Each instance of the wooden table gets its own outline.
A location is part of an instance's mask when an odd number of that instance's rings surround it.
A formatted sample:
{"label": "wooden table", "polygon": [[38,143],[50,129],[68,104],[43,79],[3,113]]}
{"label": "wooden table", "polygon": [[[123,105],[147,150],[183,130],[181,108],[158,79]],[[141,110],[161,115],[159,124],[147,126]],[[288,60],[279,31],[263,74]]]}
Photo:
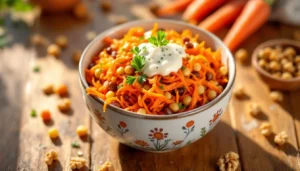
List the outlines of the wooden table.
{"label": "wooden table", "polygon": [[[77,151],[82,151],[84,158],[88,161],[87,166],[84,170],[95,170],[107,160],[111,161],[116,170],[130,171],[137,170],[156,170],[160,171],[173,170],[187,171],[204,170],[216,170],[216,162],[219,157],[230,151],[237,152],[240,156],[240,170],[254,171],[259,170],[300,170],[300,162],[298,150],[300,139],[300,91],[284,92],[284,101],[281,105],[273,103],[268,96],[270,90],[260,79],[251,65],[243,65],[237,64],[237,84],[243,84],[249,97],[247,100],[239,100],[233,97],[221,121],[214,130],[202,139],[186,147],[173,152],[159,154],[147,153],[133,149],[119,143],[105,134],[90,117],[82,98],[79,86],[77,67],[72,61],[71,56],[74,49],[83,49],[88,43],[85,37],[85,33],[90,30],[100,32],[113,26],[113,23],[109,22],[106,15],[99,10],[97,1],[87,1],[93,20],[85,21],[80,21],[67,14],[58,16],[43,16],[36,24],[33,29],[29,29],[22,25],[15,26],[9,23],[9,32],[13,35],[14,39],[12,46],[0,50],[0,111],[1,115],[0,126],[0,171],[20,170],[25,171],[40,170],[69,170],[69,158],[77,155]],[[242,45],[250,52],[260,43],[267,40],[277,38],[291,38],[293,31],[299,28],[276,23],[268,23]],[[63,50],[60,60],[46,55],[45,47],[38,48],[32,47],[29,43],[29,36],[36,32],[44,34],[52,43],[56,35],[61,34],[66,35],[69,39],[69,47]],[[65,114],[60,113],[56,107],[58,97],[54,95],[46,96],[41,90],[41,86],[49,82],[55,84],[66,83],[70,90],[70,97],[72,101],[72,112]],[[259,133],[258,127],[262,121],[270,121],[276,133],[285,130],[289,137],[287,144],[279,148],[273,143],[273,137],[267,139]],[[34,107],[38,111],[49,108],[53,114],[53,122],[49,124],[43,123],[40,117],[33,118],[29,114]],[[48,168],[44,161],[44,154],[51,149],[56,149],[59,153],[59,162]],[[135,19],[128,11],[128,2],[114,0],[114,13],[127,15],[131,19]],[[247,111],[247,105],[252,102],[257,102],[262,106],[263,114],[256,118],[251,117]],[[76,128],[80,123],[89,127],[89,137],[85,139],[79,139],[75,132]],[[59,128],[60,134],[60,139],[56,141],[51,141],[46,131],[53,127]],[[80,149],[71,148],[72,141],[80,142]],[[33,73],[32,68],[37,65],[42,69],[39,73]],[[227,30],[222,30],[218,35],[223,38]]]}

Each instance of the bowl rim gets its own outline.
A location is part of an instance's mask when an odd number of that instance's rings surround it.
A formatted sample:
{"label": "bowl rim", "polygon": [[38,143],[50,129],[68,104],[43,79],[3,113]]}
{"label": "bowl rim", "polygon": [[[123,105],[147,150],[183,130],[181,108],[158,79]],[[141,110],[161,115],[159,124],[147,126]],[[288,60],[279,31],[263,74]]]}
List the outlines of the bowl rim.
{"label": "bowl rim", "polygon": [[[221,48],[224,53],[228,54],[228,65],[231,64],[232,70],[230,74],[229,80],[226,87],[222,92],[217,98],[210,102],[202,106],[189,111],[187,111],[170,115],[155,115],[151,114],[143,115],[133,112],[124,110],[124,109],[110,105],[106,107],[120,114],[135,118],[150,119],[160,119],[162,120],[167,119],[180,118],[189,116],[197,114],[208,109],[216,104],[224,98],[232,89],[236,76],[236,65],[234,61],[234,58],[231,52],[223,42],[216,36],[212,33],[209,32],[194,25],[189,24],[185,22],[173,20],[165,19],[155,19],[153,20],[137,20],[125,23],[108,29],[104,31],[88,44],[84,50],[81,56],[79,64],[79,73],[80,81],[82,85],[82,88],[87,89],[85,88],[89,87],[82,71],[83,66],[83,62],[87,53],[93,44],[98,43],[100,39],[105,37],[106,34],[120,30],[124,27],[133,26],[137,26],[142,23],[162,23],[162,22],[171,24],[184,26],[188,29],[191,28],[199,31],[205,34],[219,44]],[[90,96],[99,103],[104,104],[103,100],[99,98],[94,96]]]}
{"label": "bowl rim", "polygon": [[260,50],[266,47],[272,47],[278,45],[283,45],[283,44],[299,48],[300,50],[300,43],[299,43],[296,41],[289,39],[272,39],[274,40],[269,40],[262,43],[257,46],[254,50],[252,54],[252,64],[259,73],[266,77],[275,81],[285,83],[297,82],[299,81],[300,83],[300,77],[289,79],[285,79],[273,77],[272,75],[263,69],[258,65],[258,54]]}

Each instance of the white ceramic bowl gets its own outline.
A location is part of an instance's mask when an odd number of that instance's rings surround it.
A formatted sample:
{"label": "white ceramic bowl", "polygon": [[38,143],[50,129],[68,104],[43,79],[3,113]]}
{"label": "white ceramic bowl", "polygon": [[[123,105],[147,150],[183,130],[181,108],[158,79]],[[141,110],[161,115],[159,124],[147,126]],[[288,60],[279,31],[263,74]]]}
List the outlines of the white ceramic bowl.
{"label": "white ceramic bowl", "polygon": [[[91,112],[91,115],[104,131],[124,144],[140,150],[152,152],[164,152],[169,151],[183,147],[196,141],[204,136],[213,129],[220,119],[227,105],[232,94],[232,89],[235,77],[235,65],[233,57],[231,53],[221,40],[212,34],[195,26],[183,22],[168,20],[140,20],[138,21],[130,22],[110,29],[100,34],[87,46],[82,55],[79,66],[81,85],[83,96],[87,106]],[[221,48],[222,60],[229,69],[229,81],[225,89],[217,98],[203,106],[190,111],[180,113],[171,115],[143,115],[128,111],[109,105],[104,113],[103,108],[104,100],[86,94],[85,88],[89,86],[85,79],[85,74],[84,70],[88,65],[92,57],[98,53],[104,47],[102,41],[105,36],[117,38],[121,38],[130,28],[139,26],[149,30],[153,27],[154,23],[158,23],[160,28],[173,29],[180,32],[185,29],[189,29],[195,34],[199,34],[199,41],[205,41],[207,46],[215,50]]]}

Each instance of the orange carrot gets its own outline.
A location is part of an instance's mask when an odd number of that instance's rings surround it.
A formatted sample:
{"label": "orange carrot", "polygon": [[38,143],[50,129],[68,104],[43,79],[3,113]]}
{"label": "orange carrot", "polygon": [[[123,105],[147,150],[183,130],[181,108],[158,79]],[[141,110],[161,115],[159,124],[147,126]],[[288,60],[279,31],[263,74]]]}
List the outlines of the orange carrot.
{"label": "orange carrot", "polygon": [[214,32],[231,23],[238,18],[239,15],[242,11],[246,2],[245,0],[232,0],[223,6],[211,15],[202,21],[199,26],[200,27],[209,31]]}
{"label": "orange carrot", "polygon": [[228,46],[230,50],[233,50],[238,46],[247,38],[253,33],[261,27],[267,20],[270,14],[271,8],[270,4],[269,4],[264,0],[249,0],[246,4],[241,14],[237,19],[232,27],[224,39],[224,43]]}
{"label": "orange carrot", "polygon": [[183,15],[183,18],[184,20],[192,22],[201,20],[201,19],[207,15],[212,11],[227,1],[228,0],[196,0],[188,6]]}
{"label": "orange carrot", "polygon": [[176,1],[169,4],[165,6],[160,8],[159,10],[158,8],[157,15],[159,16],[163,16],[172,15],[184,10],[188,7],[188,5],[192,3],[195,0],[176,0]]}

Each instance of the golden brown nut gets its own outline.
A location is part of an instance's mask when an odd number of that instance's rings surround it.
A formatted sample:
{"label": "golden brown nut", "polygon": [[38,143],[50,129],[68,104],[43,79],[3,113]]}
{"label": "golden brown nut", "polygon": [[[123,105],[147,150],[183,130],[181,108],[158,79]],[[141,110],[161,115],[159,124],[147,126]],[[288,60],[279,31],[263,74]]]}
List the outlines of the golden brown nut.
{"label": "golden brown nut", "polygon": [[74,63],[77,64],[79,63],[82,53],[83,52],[77,50],[73,52],[72,58]]}
{"label": "golden brown nut", "polygon": [[295,64],[300,64],[300,55],[297,55],[294,59]]}
{"label": "golden brown nut", "polygon": [[277,91],[271,91],[269,95],[271,99],[272,100],[276,102],[282,102],[283,100],[283,94],[281,92]]}
{"label": "golden brown nut", "polygon": [[289,60],[285,58],[283,58],[280,60],[280,64],[283,65],[289,62]]}
{"label": "golden brown nut", "polygon": [[31,38],[31,43],[34,45],[41,46],[46,44],[46,40],[42,35],[38,34],[34,34]]}
{"label": "golden brown nut", "polygon": [[279,59],[279,53],[275,50],[273,50],[269,56],[269,60],[272,61],[278,61]]}
{"label": "golden brown nut", "polygon": [[243,49],[240,49],[236,51],[235,55],[236,59],[242,63],[246,62],[246,61],[248,58],[248,54],[247,50]]}
{"label": "golden brown nut", "polygon": [[281,72],[276,72],[272,74],[272,76],[277,78],[281,78],[282,75]]}
{"label": "golden brown nut", "polygon": [[282,79],[289,79],[293,78],[292,74],[288,72],[283,72],[281,76]]}
{"label": "golden brown nut", "polygon": [[73,8],[73,12],[74,16],[80,19],[84,19],[88,18],[88,13],[86,5],[83,3],[79,3]]}
{"label": "golden brown nut", "polygon": [[55,44],[51,44],[47,49],[47,53],[50,55],[54,56],[58,58],[60,56],[61,52],[61,51],[60,47]]}
{"label": "golden brown nut", "polygon": [[86,163],[86,160],[84,158],[80,157],[72,157],[70,161],[70,168],[73,169],[80,169],[84,167]]}
{"label": "golden brown nut", "polygon": [[100,167],[98,171],[114,171],[114,168],[112,164],[110,164],[112,163],[108,161],[106,162],[100,166]]}
{"label": "golden brown nut", "polygon": [[283,70],[288,72],[293,73],[295,71],[295,67],[294,67],[292,62],[288,62],[283,65]]}
{"label": "golden brown nut", "polygon": [[272,134],[272,127],[270,123],[268,122],[264,122],[260,125],[259,130],[260,128],[260,133],[265,136],[268,136]]}
{"label": "golden brown nut", "polygon": [[292,47],[288,47],[284,50],[283,54],[286,56],[295,56],[296,54],[296,50]]}
{"label": "golden brown nut", "polygon": [[223,66],[219,68],[219,70],[220,74],[224,76],[228,75],[228,68],[225,66]]}
{"label": "golden brown nut", "polygon": [[256,116],[262,112],[262,111],[260,107],[257,103],[251,103],[249,106],[249,111],[252,116]]}
{"label": "golden brown nut", "polygon": [[48,95],[52,94],[54,92],[53,85],[54,84],[46,84],[42,89],[45,94]]}
{"label": "golden brown nut", "polygon": [[258,57],[261,59],[266,59],[264,60],[268,59],[273,50],[269,47],[267,47],[259,51]]}
{"label": "golden brown nut", "polygon": [[242,98],[243,97],[246,95],[244,88],[242,85],[237,85],[237,86],[234,91],[234,95],[238,98]]}
{"label": "golden brown nut", "polygon": [[269,68],[269,66],[265,59],[261,59],[258,61],[258,65],[262,68],[268,70]]}
{"label": "golden brown nut", "polygon": [[68,43],[68,41],[67,37],[63,35],[60,35],[56,37],[55,42],[59,47],[63,48],[67,47]]}
{"label": "golden brown nut", "polygon": [[70,110],[71,108],[71,102],[69,98],[66,98],[62,99],[62,100],[58,102],[57,106],[60,111],[65,112]]}
{"label": "golden brown nut", "polygon": [[234,171],[238,169],[239,165],[239,155],[237,153],[233,152],[229,152],[224,155],[226,156],[221,156],[218,161],[217,163],[217,167],[218,166],[220,171]]}
{"label": "golden brown nut", "polygon": [[274,141],[276,144],[281,146],[285,144],[288,139],[288,136],[286,132],[284,131],[283,131],[279,133],[274,137]]}
{"label": "golden brown nut", "polygon": [[47,152],[44,160],[47,165],[51,165],[52,164],[54,160],[58,160],[58,154],[55,150],[51,150]]}
{"label": "golden brown nut", "polygon": [[275,71],[279,71],[281,68],[278,62],[276,61],[271,61],[269,64],[269,66],[270,70]]}
{"label": "golden brown nut", "polygon": [[55,91],[57,95],[58,94],[60,97],[64,97],[68,95],[68,87],[64,84],[62,84],[58,86]]}

